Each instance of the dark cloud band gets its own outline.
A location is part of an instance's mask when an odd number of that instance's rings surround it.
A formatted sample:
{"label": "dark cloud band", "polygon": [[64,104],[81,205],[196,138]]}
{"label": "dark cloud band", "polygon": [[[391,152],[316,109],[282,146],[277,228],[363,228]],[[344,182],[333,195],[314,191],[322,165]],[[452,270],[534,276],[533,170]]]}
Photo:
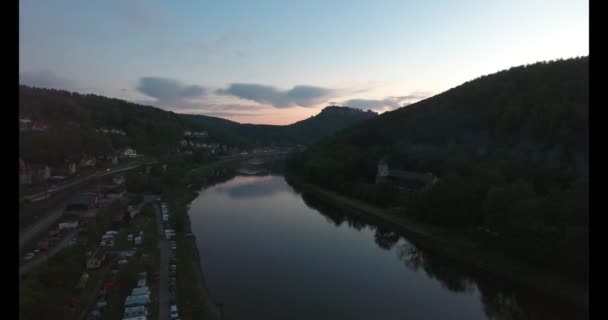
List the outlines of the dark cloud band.
{"label": "dark cloud band", "polygon": [[334,92],[332,90],[319,87],[301,85],[295,86],[289,90],[280,90],[273,87],[257,84],[251,84],[235,83],[230,85],[227,89],[218,89],[215,94],[223,95],[227,95],[257,102],[263,104],[268,104],[277,108],[286,108],[295,106],[310,107],[323,102]]}

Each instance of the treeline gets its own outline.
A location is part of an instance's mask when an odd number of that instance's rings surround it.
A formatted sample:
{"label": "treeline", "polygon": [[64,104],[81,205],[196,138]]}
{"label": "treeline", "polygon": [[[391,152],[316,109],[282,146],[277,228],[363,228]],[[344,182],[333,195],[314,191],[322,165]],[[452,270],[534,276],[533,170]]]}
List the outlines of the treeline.
{"label": "treeline", "polygon": [[[432,223],[460,229],[488,228],[497,235],[488,239],[513,254],[547,266],[562,267],[572,275],[585,279],[588,274],[588,160],[588,57],[517,67],[480,78],[418,103],[387,113],[349,128],[313,146],[303,153],[294,155],[287,161],[288,173],[305,180],[383,206],[396,208],[405,214]],[[377,162],[384,157],[388,157],[391,168],[433,173],[439,177],[439,182],[417,193],[405,193],[394,187],[374,184]]]}

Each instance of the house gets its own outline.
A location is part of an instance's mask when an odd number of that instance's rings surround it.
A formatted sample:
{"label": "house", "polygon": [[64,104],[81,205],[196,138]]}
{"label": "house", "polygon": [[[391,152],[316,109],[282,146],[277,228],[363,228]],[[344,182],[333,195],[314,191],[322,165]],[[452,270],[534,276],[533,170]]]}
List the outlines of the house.
{"label": "house", "polygon": [[75,174],[77,170],[77,166],[75,162],[73,161],[69,161],[68,160],[67,165],[68,174],[71,175]]}
{"label": "house", "polygon": [[32,129],[32,122],[30,119],[26,118],[20,118],[19,121],[19,130],[22,131],[28,131]]}
{"label": "house", "polygon": [[39,122],[35,122],[32,126],[32,130],[35,131],[45,131],[49,129],[49,126],[46,124],[42,122],[38,121]]}
{"label": "house", "polygon": [[376,179],[376,184],[388,183],[396,185],[403,189],[411,190],[420,189],[428,185],[434,184],[438,179],[433,174],[390,169],[388,163],[385,159],[381,159],[378,163]]}
{"label": "house", "polygon": [[105,260],[106,258],[106,251],[101,248],[97,248],[95,252],[87,259],[87,269],[96,269],[100,267]]}
{"label": "house", "polygon": [[19,160],[19,181],[20,185],[28,185],[32,183],[32,176],[31,172],[25,163],[20,157]]}
{"label": "house", "polygon": [[39,183],[47,181],[50,178],[51,174],[50,168],[46,165],[30,165],[29,169],[31,176],[31,182],[34,183]]}

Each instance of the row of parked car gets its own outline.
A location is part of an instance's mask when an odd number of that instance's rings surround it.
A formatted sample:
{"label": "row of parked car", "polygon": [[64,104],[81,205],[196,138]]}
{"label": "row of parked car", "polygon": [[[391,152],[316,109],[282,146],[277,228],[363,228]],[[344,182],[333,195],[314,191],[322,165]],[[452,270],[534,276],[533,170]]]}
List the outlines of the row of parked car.
{"label": "row of parked car", "polygon": [[179,315],[178,308],[176,302],[176,259],[175,255],[177,247],[176,242],[174,239],[175,235],[175,231],[169,227],[169,212],[166,203],[160,203],[163,221],[163,225],[166,239],[171,241],[170,243],[172,252],[169,263],[169,291],[170,305],[169,316],[171,320],[179,320]]}

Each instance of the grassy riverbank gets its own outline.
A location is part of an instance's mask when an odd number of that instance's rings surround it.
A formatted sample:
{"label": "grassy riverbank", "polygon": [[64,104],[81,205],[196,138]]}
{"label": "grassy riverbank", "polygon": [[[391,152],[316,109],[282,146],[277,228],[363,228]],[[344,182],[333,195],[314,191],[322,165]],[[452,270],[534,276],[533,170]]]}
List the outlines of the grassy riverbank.
{"label": "grassy riverbank", "polygon": [[489,274],[506,279],[512,282],[567,301],[584,308],[588,308],[589,302],[588,287],[575,281],[568,280],[561,276],[539,268],[508,257],[500,251],[483,246],[470,235],[445,228],[424,224],[405,217],[392,214],[387,211],[356,199],[349,198],[313,185],[290,179],[289,182],[302,192],[331,203],[336,206],[369,219],[383,222],[406,235],[407,239],[424,248],[434,251],[461,263],[478,269]]}

